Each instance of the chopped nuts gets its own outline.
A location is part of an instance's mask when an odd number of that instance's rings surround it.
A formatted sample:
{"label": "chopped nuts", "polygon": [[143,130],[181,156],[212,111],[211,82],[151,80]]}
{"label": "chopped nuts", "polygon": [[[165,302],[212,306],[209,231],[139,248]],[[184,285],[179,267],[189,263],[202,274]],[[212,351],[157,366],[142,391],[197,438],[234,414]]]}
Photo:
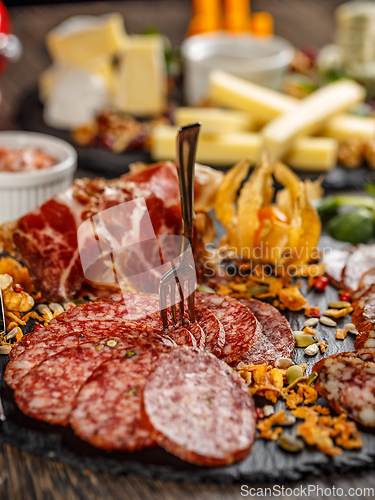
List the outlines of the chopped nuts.
{"label": "chopped nuts", "polygon": [[275,363],[275,367],[281,369],[286,369],[294,365],[294,362],[289,358],[278,358]]}
{"label": "chopped nuts", "polygon": [[359,335],[357,334],[359,333],[356,327],[353,323],[347,323],[344,328],[349,332],[355,335]]}
{"label": "chopped nuts", "polygon": [[336,332],[336,339],[344,340],[346,338],[348,331],[349,330],[341,329],[337,329]]}
{"label": "chopped nuts", "polygon": [[304,351],[306,355],[312,356],[316,355],[319,351],[319,346],[316,344],[312,344],[305,348],[305,351]]}
{"label": "chopped nuts", "polygon": [[319,322],[319,319],[317,318],[310,318],[306,320],[303,325],[305,327],[312,327],[316,326]]}
{"label": "chopped nuts", "polygon": [[327,326],[331,326],[333,327],[337,326],[337,323],[333,320],[332,319],[325,316],[321,316],[320,318],[320,322],[325,325]]}
{"label": "chopped nuts", "polygon": [[12,348],[12,346],[10,345],[3,345],[1,346],[0,347],[0,354],[9,354]]}
{"label": "chopped nuts", "polygon": [[274,406],[270,405],[265,405],[263,408],[263,412],[265,417],[268,417],[274,414],[275,412]]}

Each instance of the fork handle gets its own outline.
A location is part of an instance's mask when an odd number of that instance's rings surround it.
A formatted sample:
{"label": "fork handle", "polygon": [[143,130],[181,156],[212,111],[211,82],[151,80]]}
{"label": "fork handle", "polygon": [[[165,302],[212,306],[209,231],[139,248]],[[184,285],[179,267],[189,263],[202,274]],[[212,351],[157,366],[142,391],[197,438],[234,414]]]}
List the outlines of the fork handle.
{"label": "fork handle", "polygon": [[198,123],[180,128],[177,137],[177,163],[181,201],[181,207],[183,223],[183,235],[189,242],[192,248],[194,213],[194,185],[195,159],[198,137],[201,124]]}

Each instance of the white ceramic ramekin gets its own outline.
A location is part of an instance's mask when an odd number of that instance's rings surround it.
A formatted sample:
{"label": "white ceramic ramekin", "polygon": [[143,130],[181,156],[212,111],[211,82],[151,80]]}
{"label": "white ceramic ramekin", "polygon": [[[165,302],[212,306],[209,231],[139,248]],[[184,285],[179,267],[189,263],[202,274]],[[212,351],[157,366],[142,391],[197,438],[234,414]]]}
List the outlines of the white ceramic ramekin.
{"label": "white ceramic ramekin", "polygon": [[0,132],[0,147],[5,146],[11,149],[18,149],[26,147],[38,148],[45,152],[54,156],[59,163],[48,169],[29,172],[0,172],[0,223],[16,219],[23,215],[70,186],[73,180],[74,173],[77,167],[77,154],[75,149],[65,141],[51,136],[37,133],[14,131]]}
{"label": "white ceramic ramekin", "polygon": [[195,105],[206,97],[209,72],[215,69],[219,69],[266,87],[278,90],[280,89],[283,77],[294,56],[293,46],[285,39],[275,36],[267,37],[263,39],[247,34],[232,35],[224,32],[217,32],[210,34],[196,35],[185,40],[182,45],[182,51],[185,67],[185,98],[188,105]]}

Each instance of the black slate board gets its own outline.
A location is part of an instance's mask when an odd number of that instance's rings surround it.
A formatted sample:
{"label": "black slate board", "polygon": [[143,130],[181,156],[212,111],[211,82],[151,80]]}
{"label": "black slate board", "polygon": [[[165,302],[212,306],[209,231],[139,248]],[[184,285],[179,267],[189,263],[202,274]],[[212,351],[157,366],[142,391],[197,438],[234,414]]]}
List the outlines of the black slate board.
{"label": "black slate board", "polygon": [[[22,414],[13,401],[13,392],[3,380],[3,373],[9,356],[0,356],[1,384],[1,395],[7,419],[0,424],[0,440],[21,449],[46,458],[59,460],[73,467],[86,468],[95,471],[105,471],[117,474],[133,472],[139,474],[163,479],[195,481],[236,482],[297,480],[307,474],[321,474],[373,467],[375,466],[375,431],[367,429],[359,429],[364,443],[362,449],[354,451],[346,451],[340,456],[330,458],[313,448],[308,447],[297,455],[290,454],[281,450],[275,442],[256,440],[252,453],[243,461],[228,467],[212,468],[197,467],[180,460],[159,448],[133,453],[111,453],[102,451],[91,446],[77,438],[70,429],[39,422]],[[319,340],[325,340],[328,345],[325,356],[342,351],[352,351],[355,337],[349,333],[344,341],[335,340],[336,329],[319,324],[317,328]],[[310,304],[325,309],[330,301],[337,300],[337,290],[329,286],[324,293],[312,290],[306,295]],[[322,357],[320,353],[313,357],[306,356],[303,349],[296,349],[293,358],[296,363],[306,363],[310,374],[312,365]],[[293,330],[300,330],[305,319],[303,313],[285,313]],[[329,238],[323,238],[321,243],[325,247],[338,245]],[[258,397],[256,401],[257,407],[270,403]],[[342,328],[349,318],[338,319],[338,326]],[[277,402],[276,409],[284,408],[283,402]],[[317,403],[326,404],[320,397]]]}
{"label": "black slate board", "polygon": [[[78,153],[78,164],[79,168],[91,170],[98,175],[108,178],[118,177],[129,170],[129,164],[139,161],[147,162],[151,162],[149,154],[144,151],[128,152],[117,154],[103,148],[95,147],[80,147],[72,142],[69,132],[55,129],[46,125],[43,120],[43,107],[39,100],[38,91],[34,90],[27,94],[21,102],[17,116],[17,120],[20,127],[24,130],[42,133],[58,137],[72,144],[76,149]],[[375,181],[375,171],[365,166],[353,170],[337,165],[336,168],[327,173],[324,180],[323,186],[326,191],[332,191],[350,189],[359,189],[363,188],[364,184],[369,181]],[[318,178],[321,174],[317,172],[300,172],[296,171],[302,179],[310,178],[314,180]]]}

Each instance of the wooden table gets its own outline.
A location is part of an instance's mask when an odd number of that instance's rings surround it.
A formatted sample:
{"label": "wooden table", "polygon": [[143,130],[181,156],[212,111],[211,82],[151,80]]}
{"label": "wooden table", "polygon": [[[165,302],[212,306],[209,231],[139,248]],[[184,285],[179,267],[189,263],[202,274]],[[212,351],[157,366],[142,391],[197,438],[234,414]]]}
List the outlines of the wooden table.
{"label": "wooden table", "polygon": [[[183,500],[193,499],[214,500],[241,498],[241,485],[180,483],[161,481],[133,475],[116,476],[106,473],[95,473],[85,470],[76,470],[55,461],[42,459],[0,443],[0,500],[25,500],[46,499],[71,500],[93,500],[97,499],[114,500],[146,500],[150,499]],[[3,98],[0,108],[0,130],[18,129],[14,114],[25,92],[35,87],[38,76],[50,63],[43,41],[46,33],[53,27],[71,15],[82,14],[99,14],[116,11],[123,13],[128,32],[135,33],[150,25],[158,26],[171,40],[174,45],[182,41],[187,28],[190,14],[190,2],[181,0],[163,0],[159,1],[134,1],[55,5],[12,8],[11,13],[15,32],[21,39],[24,45],[24,56],[20,62],[9,67],[0,82]],[[343,2],[336,0],[252,0],[253,11],[268,9],[275,17],[276,33],[287,38],[298,47],[308,44],[321,46],[331,41],[334,28],[333,13],[335,6]],[[348,488],[360,488],[352,498],[373,498],[375,494],[375,474],[372,470],[320,478],[309,477],[295,483],[283,483],[284,488],[299,488],[311,485],[322,489],[310,494],[310,498],[329,498],[322,490],[334,487],[343,489],[344,496],[350,493]],[[273,485],[255,484],[250,487],[263,488]],[[263,498],[272,498],[268,493]]]}

